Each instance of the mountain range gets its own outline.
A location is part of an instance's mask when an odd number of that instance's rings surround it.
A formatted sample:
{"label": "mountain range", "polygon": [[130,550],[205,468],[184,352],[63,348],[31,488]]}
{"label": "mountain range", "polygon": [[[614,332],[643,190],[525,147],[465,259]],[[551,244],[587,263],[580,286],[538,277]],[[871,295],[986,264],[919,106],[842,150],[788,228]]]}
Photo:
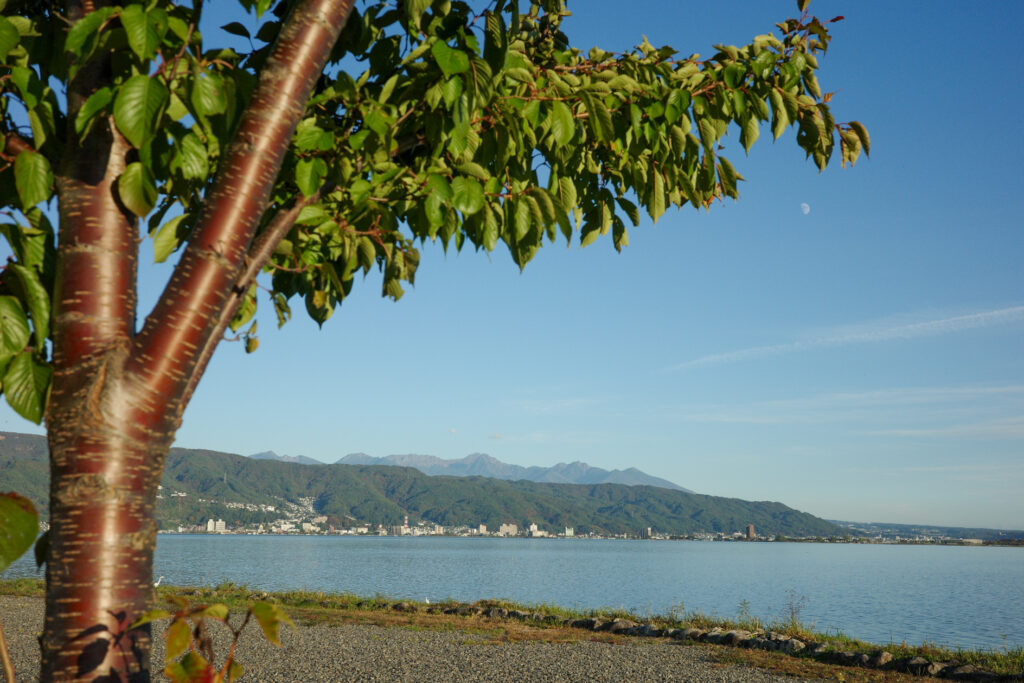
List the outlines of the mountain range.
{"label": "mountain range", "polygon": [[649,475],[635,468],[607,470],[578,461],[570,463],[560,463],[550,467],[525,467],[505,463],[486,454],[474,453],[459,459],[443,459],[435,456],[410,454],[375,457],[362,453],[352,453],[338,460],[336,464],[357,465],[374,465],[411,467],[431,476],[478,476],[513,481],[523,480],[537,482],[567,484],[612,484],[652,486],[693,493],[687,489],[667,480]]}
{"label": "mountain range", "polygon": [[[355,523],[398,525],[407,515],[411,523],[422,521],[449,526],[476,526],[483,523],[493,530],[503,523],[515,523],[523,527],[533,523],[555,532],[571,525],[580,534],[636,534],[648,527],[659,533],[680,535],[703,532],[737,533],[752,523],[759,534],[795,536],[841,536],[849,533],[826,521],[778,502],[754,501],[703,495],[653,486],[610,484],[563,484],[479,477],[429,476],[411,467],[337,464],[306,465],[204,450],[171,448],[161,481],[164,490],[157,502],[157,520],[162,528],[203,523],[212,517],[224,519],[229,525],[272,522],[299,508],[324,516],[335,526]],[[0,432],[0,490],[15,490],[30,498],[45,517],[49,496],[47,443],[44,437]]]}

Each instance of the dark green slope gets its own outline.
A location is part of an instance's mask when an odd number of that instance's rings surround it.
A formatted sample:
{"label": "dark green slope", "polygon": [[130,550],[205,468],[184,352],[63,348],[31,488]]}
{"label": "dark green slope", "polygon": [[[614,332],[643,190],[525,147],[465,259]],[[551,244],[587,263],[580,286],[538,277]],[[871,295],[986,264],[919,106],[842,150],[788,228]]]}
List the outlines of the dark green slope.
{"label": "dark green slope", "polygon": [[[165,497],[158,501],[158,516],[163,527],[199,523],[210,517],[224,518],[229,524],[265,522],[278,518],[292,504],[310,501],[315,512],[339,520],[356,520],[370,523],[399,524],[406,514],[412,523],[423,520],[449,526],[486,524],[493,531],[502,523],[514,523],[524,527],[534,522],[543,529],[558,532],[568,525],[580,533],[635,534],[646,528],[675,535],[702,532],[735,532],[753,523],[758,533],[803,536],[843,535],[843,531],[831,523],[775,502],[755,502],[703,495],[649,486],[556,484],[471,477],[428,476],[415,469],[391,466],[309,465],[254,459],[219,452],[172,448],[161,484],[168,490],[187,492],[188,497]],[[46,443],[42,437],[6,434],[0,442],[0,490],[18,490],[42,505],[47,498]],[[245,503],[277,506],[275,513],[225,507],[225,503]]]}

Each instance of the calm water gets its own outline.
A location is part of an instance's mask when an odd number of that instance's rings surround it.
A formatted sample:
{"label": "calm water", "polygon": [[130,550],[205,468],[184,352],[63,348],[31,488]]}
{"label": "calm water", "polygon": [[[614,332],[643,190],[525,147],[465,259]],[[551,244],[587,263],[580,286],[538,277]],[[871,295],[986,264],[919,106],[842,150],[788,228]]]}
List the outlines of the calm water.
{"label": "calm water", "polygon": [[[874,642],[932,642],[953,646],[996,648],[1024,645],[1024,550],[1015,548],[773,543],[684,542],[568,539],[495,539],[491,538],[159,535],[154,573],[174,585],[215,585],[227,580],[265,590],[303,589],[420,600],[506,598],[523,603],[548,603],[577,608],[622,607],[644,613],[665,613],[682,603],[686,609],[735,618],[744,600],[750,614],[769,620],[788,616],[791,606],[799,610],[799,619],[819,630],[837,631]],[[34,573],[23,558],[7,575]]]}

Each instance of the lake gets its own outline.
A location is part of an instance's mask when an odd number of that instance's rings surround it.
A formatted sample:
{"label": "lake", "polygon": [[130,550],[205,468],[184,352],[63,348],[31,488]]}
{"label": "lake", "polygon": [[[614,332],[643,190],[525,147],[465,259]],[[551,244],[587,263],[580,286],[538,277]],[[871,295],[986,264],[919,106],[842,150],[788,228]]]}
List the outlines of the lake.
{"label": "lake", "polygon": [[[996,547],[570,539],[415,537],[161,535],[158,541],[154,573],[173,585],[215,585],[228,581],[263,590],[299,589],[420,600],[503,598],[526,604],[548,603],[573,608],[621,607],[642,613],[663,614],[677,607],[735,619],[744,605],[749,614],[767,620],[788,618],[792,611],[817,630],[842,633],[877,643],[900,642],[997,649],[1024,645],[1024,549]],[[25,557],[4,576],[36,574]]]}

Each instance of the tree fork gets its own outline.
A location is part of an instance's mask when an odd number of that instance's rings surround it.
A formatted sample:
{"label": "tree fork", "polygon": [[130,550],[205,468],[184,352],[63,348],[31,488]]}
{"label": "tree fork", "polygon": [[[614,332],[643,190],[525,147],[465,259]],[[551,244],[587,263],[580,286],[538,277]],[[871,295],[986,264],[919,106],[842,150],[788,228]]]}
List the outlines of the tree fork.
{"label": "tree fork", "polygon": [[[72,132],[57,183],[62,205],[54,318],[54,378],[46,415],[51,456],[51,526],[47,570],[47,607],[42,646],[41,680],[149,680],[150,628],[127,629],[151,605],[156,493],[166,457],[188,399],[223,329],[218,323],[240,276],[246,275],[246,258],[291,137],[304,112],[304,106],[355,0],[304,0],[288,17],[207,200],[200,222],[155,309],[138,335],[134,335],[137,222],[118,201],[115,183],[131,150],[111,123],[86,154]],[[69,109],[77,109],[90,91],[104,85],[105,67],[99,63],[86,65],[69,94]],[[68,14],[77,19],[95,6],[72,3]],[[255,259],[266,261],[264,239]]]}

